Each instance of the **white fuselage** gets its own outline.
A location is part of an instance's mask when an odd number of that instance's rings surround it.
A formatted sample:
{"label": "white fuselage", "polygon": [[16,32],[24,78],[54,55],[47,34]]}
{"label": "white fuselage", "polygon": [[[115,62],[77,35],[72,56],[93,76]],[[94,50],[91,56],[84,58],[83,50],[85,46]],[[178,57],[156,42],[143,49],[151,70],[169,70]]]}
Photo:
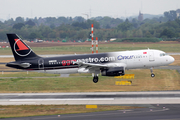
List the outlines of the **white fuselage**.
{"label": "white fuselage", "polygon": [[[126,69],[141,69],[152,68],[158,66],[164,66],[174,62],[174,58],[168,55],[164,52],[159,50],[147,49],[143,50],[139,50],[127,51],[113,52],[105,53],[110,57],[101,57],[99,58],[93,57],[92,58],[93,54],[88,54],[92,56],[90,57],[86,57],[89,55],[81,55],[81,59],[78,59],[78,55],[74,55],[75,58],[77,56],[76,60],[79,61],[77,60],[84,62],[88,62],[96,64],[97,61],[102,63],[98,63],[98,64],[107,65],[111,67],[123,67]],[[55,74],[64,74],[81,73],[94,73],[94,71],[91,71],[85,68],[81,68],[79,67],[75,68],[71,68],[67,67],[62,69],[46,70],[38,70],[38,72],[52,73]],[[84,56],[83,60],[85,61],[82,61],[82,56]],[[102,53],[98,53],[100,54],[96,54],[96,56],[97,56]],[[106,61],[106,63],[104,63],[102,62]],[[61,61],[58,63],[61,64]],[[52,60],[54,60],[53,57]],[[55,62],[54,64],[56,64]]]}
{"label": "white fuselage", "polygon": [[120,52],[116,54],[121,54],[119,58],[121,59],[117,60],[118,61],[127,64],[126,69],[131,69],[144,68],[148,68],[160,66],[164,66],[169,64],[173,62],[174,62],[174,58],[168,55],[164,52],[159,50],[152,50],[148,49],[150,50],[142,50],[128,51]]}

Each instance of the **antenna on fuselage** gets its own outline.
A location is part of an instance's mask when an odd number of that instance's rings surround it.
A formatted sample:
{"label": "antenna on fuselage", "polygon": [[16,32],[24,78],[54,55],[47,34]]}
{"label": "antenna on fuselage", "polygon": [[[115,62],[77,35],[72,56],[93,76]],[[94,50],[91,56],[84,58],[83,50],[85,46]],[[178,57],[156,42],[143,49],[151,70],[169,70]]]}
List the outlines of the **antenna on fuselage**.
{"label": "antenna on fuselage", "polygon": [[148,51],[150,49],[148,48],[150,47],[144,46],[147,47]]}

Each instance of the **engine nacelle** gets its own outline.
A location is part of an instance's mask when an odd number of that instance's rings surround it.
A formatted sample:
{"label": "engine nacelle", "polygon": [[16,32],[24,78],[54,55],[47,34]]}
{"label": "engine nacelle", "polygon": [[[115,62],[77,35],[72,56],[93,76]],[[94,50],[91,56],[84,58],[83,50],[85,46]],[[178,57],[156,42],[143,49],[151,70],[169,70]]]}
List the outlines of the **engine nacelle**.
{"label": "engine nacelle", "polygon": [[101,70],[101,75],[104,76],[121,76],[125,74],[125,72],[124,67],[112,67],[114,68],[102,69]]}

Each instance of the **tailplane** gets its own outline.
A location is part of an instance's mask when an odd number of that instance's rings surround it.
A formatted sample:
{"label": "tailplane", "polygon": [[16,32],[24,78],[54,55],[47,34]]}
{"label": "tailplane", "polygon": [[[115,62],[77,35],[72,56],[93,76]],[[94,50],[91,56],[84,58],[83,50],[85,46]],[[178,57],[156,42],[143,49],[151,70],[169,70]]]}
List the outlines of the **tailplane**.
{"label": "tailplane", "polygon": [[28,45],[25,44],[27,43],[24,43],[20,37],[16,34],[7,34],[7,35],[11,48],[12,51],[15,59],[17,61],[25,59],[33,58],[38,57],[40,56],[36,55]]}

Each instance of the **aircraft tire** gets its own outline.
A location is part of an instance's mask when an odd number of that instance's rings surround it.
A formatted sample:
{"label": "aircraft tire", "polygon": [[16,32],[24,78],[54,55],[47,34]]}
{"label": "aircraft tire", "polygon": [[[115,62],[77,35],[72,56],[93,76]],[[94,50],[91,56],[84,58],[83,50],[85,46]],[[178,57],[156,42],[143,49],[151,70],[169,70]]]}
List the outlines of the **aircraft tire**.
{"label": "aircraft tire", "polygon": [[155,74],[152,73],[151,76],[152,78],[155,77]]}
{"label": "aircraft tire", "polygon": [[98,81],[98,76],[94,76],[93,81],[95,83],[99,82]]}

